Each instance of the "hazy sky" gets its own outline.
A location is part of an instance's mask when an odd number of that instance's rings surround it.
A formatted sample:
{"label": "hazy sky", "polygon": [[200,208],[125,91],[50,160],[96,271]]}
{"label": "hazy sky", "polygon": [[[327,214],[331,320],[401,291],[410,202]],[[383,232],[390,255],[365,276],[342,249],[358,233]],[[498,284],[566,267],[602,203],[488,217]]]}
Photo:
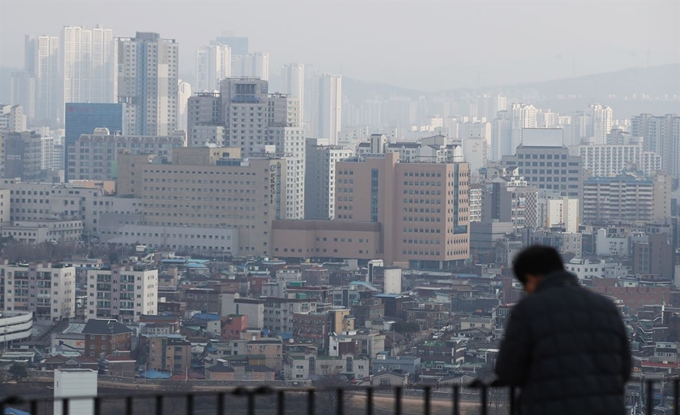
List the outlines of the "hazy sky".
{"label": "hazy sky", "polygon": [[434,90],[456,87],[545,80],[606,71],[646,65],[648,57],[652,65],[680,62],[680,0],[613,1],[605,0],[570,1],[545,0],[529,1],[485,0],[465,1],[307,0],[237,1],[233,0],[211,1],[190,0],[174,1],[135,0],[114,1],[100,0],[78,1],[52,0],[0,0],[0,66],[22,66],[24,35],[58,34],[63,25],[93,26],[98,23],[113,29],[116,36],[134,36],[135,31],[157,31],[164,37],[177,39],[181,50],[180,73],[194,72],[196,47],[227,31],[249,37],[252,51],[270,51],[273,72],[283,63],[298,62],[313,64],[321,69],[369,81],[381,81],[404,87]]}

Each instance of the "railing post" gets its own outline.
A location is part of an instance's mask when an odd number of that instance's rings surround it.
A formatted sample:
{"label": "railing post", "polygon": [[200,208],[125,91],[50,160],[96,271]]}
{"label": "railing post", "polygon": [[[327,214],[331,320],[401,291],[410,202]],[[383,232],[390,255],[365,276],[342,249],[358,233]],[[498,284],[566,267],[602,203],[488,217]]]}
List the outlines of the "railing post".
{"label": "railing post", "polygon": [[126,406],[125,404],[126,410],[126,414],[129,415],[133,415],[133,401],[131,396],[128,396],[126,399]]}
{"label": "railing post", "polygon": [[[30,403],[30,414],[38,414],[38,401],[37,399],[33,399]],[[100,413],[97,413],[97,407],[95,404],[95,415],[100,415]],[[0,413],[0,414],[4,414],[4,407]],[[96,403],[97,402],[99,398],[95,398]]]}
{"label": "railing post", "polygon": [[648,380],[646,385],[647,387],[647,411],[646,411],[648,415],[653,415],[653,382],[649,380]]}
{"label": "railing post", "polygon": [[285,391],[281,390],[278,392],[277,399],[277,415],[285,415]]}
{"label": "railing post", "polygon": [[308,391],[307,400],[307,405],[308,415],[315,415],[315,398],[314,391],[315,390],[311,389]]}
{"label": "railing post", "polygon": [[430,415],[431,413],[431,389],[429,386],[425,386],[424,389],[424,415]]}
{"label": "railing post", "polygon": [[460,411],[459,405],[460,395],[459,397],[460,392],[460,388],[458,384],[453,386],[452,395],[452,415],[459,415]]}
{"label": "railing post", "polygon": [[[101,415],[101,401],[99,397],[95,397],[93,401],[94,409],[94,415]],[[31,408],[31,414],[38,414],[37,409],[34,410],[32,406]]]}
{"label": "railing post", "polygon": [[255,399],[254,392],[250,391],[247,391],[247,411],[248,415],[255,415]]}
{"label": "railing post", "polygon": [[402,387],[396,387],[395,390],[395,415],[402,415]]}
{"label": "railing post", "polygon": [[680,415],[679,400],[680,402],[680,379],[676,379],[673,381],[674,391],[674,404],[673,406],[675,415]]}
{"label": "railing post", "polygon": [[69,415],[69,402],[68,398],[62,398],[62,415]]}
{"label": "railing post", "polygon": [[336,390],[336,401],[337,399],[336,406],[336,415],[343,415],[344,413],[344,391],[341,387]]}
{"label": "railing post", "polygon": [[366,415],[373,415],[373,390],[370,386],[366,391],[366,398],[367,404],[366,411]]}
{"label": "railing post", "polygon": [[158,415],[163,415],[163,395],[158,395],[156,396],[155,409],[155,414]]}
{"label": "railing post", "polygon": [[509,387],[509,407],[510,405],[509,414],[511,415],[515,415],[516,413],[516,397],[515,393],[516,391],[514,386]]}
{"label": "railing post", "polygon": [[224,406],[224,402],[225,394],[221,392],[217,394],[217,415],[221,415],[223,414],[225,409]]}
{"label": "railing post", "polygon": [[186,395],[186,415],[193,415],[194,399],[194,395],[190,393]]}
{"label": "railing post", "polygon": [[488,411],[488,386],[484,384],[480,384],[481,404],[481,410],[480,414],[483,415],[487,415]]}

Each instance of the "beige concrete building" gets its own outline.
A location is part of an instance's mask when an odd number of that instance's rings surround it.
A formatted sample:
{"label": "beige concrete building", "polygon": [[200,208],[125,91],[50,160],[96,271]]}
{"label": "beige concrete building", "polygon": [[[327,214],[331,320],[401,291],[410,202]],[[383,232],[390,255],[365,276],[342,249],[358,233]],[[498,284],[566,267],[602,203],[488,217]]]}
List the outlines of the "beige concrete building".
{"label": "beige concrete building", "polygon": [[626,174],[613,177],[595,177],[587,179],[584,183],[583,216],[583,222],[590,224],[598,223],[598,224],[636,221],[649,222],[662,219],[670,216],[670,176],[664,173],[660,173],[654,177]]}
{"label": "beige concrete building", "polygon": [[76,242],[81,239],[83,228],[83,224],[82,220],[74,219],[76,220],[51,220],[29,221],[16,221],[9,225],[2,225],[0,232],[3,238],[11,237],[13,240],[25,243],[37,243],[50,242],[54,243],[63,242]]}
{"label": "beige concrete building", "polygon": [[93,269],[87,271],[87,311],[85,316],[87,320],[94,318],[115,318],[119,321],[126,322],[138,322],[141,315],[156,315],[158,307],[158,270],[153,268],[152,264],[139,263],[132,265],[115,265],[108,269]]}
{"label": "beige concrete building", "polygon": [[42,263],[20,264],[9,264],[6,260],[0,267],[0,274],[2,282],[3,296],[2,310],[7,311],[29,311],[35,313],[36,318],[54,321],[75,317],[75,278],[76,272],[74,267],[61,264]]}
{"label": "beige concrete building", "polygon": [[272,222],[285,216],[286,178],[286,160],[273,157],[253,157],[242,160],[239,148],[206,148],[176,148],[172,164],[159,164],[157,157],[145,155],[119,154],[120,175],[117,184],[119,196],[141,198],[143,202],[142,211],[146,225],[176,227],[230,228],[238,229],[238,252],[232,252],[233,255],[270,255]]}
{"label": "beige concrete building", "polygon": [[275,222],[273,231],[274,255],[299,258],[381,258],[389,265],[400,263],[415,268],[448,268],[456,262],[469,258],[469,165],[465,163],[437,163],[399,162],[399,153],[393,152],[338,162],[336,166],[336,221],[299,221]]}

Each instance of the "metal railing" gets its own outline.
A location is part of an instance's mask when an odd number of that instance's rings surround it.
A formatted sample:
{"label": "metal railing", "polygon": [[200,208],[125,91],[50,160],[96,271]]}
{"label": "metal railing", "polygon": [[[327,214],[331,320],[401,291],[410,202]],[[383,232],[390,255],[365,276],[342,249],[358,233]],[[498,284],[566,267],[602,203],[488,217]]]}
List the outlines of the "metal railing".
{"label": "metal railing", "polygon": [[[62,398],[56,397],[31,397],[9,396],[0,399],[0,414],[4,415],[11,408],[37,415],[46,414],[69,415],[86,413],[96,415],[118,414],[123,415],[145,414],[166,415],[213,415],[234,414],[253,415],[257,414],[280,415],[342,415],[388,413],[396,415],[407,415],[418,413],[425,415],[443,414],[460,415],[474,408],[481,415],[518,415],[517,390],[476,381],[471,384],[462,386],[408,388],[389,386],[373,386],[369,387],[353,386],[305,388],[283,388],[264,386],[250,388],[240,387],[215,391],[174,391],[166,389],[150,393],[146,392]],[[654,388],[658,380],[644,381],[635,405],[628,403],[636,408],[632,413],[643,415],[668,414],[680,415],[680,379],[674,379],[666,382],[672,390],[668,399],[659,398]],[[377,407],[376,401],[388,401],[391,405]],[[433,404],[438,405],[439,409],[433,412]],[[492,403],[494,392],[496,401]]]}

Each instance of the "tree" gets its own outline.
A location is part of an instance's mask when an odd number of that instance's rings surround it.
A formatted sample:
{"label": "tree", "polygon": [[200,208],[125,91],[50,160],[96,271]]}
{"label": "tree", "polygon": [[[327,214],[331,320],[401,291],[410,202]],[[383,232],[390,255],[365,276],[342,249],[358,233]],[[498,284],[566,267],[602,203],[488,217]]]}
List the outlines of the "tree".
{"label": "tree", "polygon": [[418,324],[414,322],[395,322],[393,326],[395,332],[402,334],[409,333],[414,333],[420,331],[420,328]]}
{"label": "tree", "polygon": [[345,413],[349,413],[350,408],[348,404],[352,398],[350,390],[344,390],[342,402],[338,401],[337,389],[349,387],[347,378],[337,373],[320,374],[319,379],[313,381],[313,386],[318,389],[315,398],[316,413],[329,414],[335,413],[335,409],[341,402],[345,409]]}
{"label": "tree", "polygon": [[25,365],[18,363],[14,363],[9,369],[8,371],[16,381],[19,381],[23,379],[28,378],[28,371],[26,365]]}

